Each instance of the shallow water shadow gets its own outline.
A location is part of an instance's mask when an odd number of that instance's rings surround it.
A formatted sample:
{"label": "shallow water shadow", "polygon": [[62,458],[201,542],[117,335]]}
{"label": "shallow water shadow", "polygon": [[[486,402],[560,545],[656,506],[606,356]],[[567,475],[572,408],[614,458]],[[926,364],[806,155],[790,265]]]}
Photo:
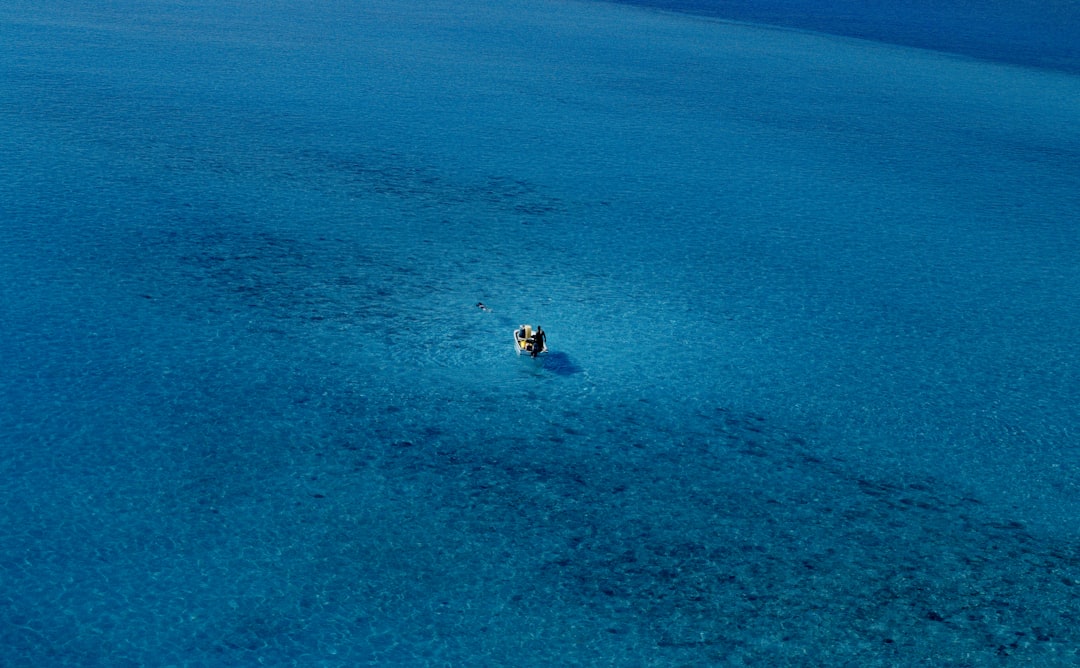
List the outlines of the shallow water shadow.
{"label": "shallow water shadow", "polygon": [[553,372],[559,375],[568,376],[583,372],[584,370],[571,360],[571,358],[565,352],[549,352],[547,355],[541,356],[542,365],[545,370]]}

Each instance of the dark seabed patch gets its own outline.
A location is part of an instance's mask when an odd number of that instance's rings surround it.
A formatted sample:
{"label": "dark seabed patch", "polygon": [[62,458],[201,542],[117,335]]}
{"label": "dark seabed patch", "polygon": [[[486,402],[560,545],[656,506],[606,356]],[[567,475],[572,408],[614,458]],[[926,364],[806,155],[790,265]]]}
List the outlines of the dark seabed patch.
{"label": "dark seabed patch", "polygon": [[[390,476],[440,491],[440,520],[460,527],[481,543],[485,534],[514,546],[507,555],[518,574],[508,586],[518,592],[510,604],[520,616],[540,615],[551,597],[580,609],[592,632],[645,644],[670,661],[759,661],[784,663],[803,656],[813,661],[854,662],[862,665],[936,661],[941,665],[977,665],[1008,655],[1020,661],[1044,662],[1075,655],[1079,617],[1080,555],[1072,544],[1035,537],[1019,523],[990,516],[978,500],[936,480],[891,481],[862,477],[843,460],[818,458],[809,440],[774,428],[764,416],[719,409],[681,434],[657,433],[645,419],[623,423],[625,450],[586,455],[591,437],[573,426],[589,417],[577,414],[558,426],[559,443],[543,450],[511,439],[472,445],[422,428],[408,449],[390,441],[381,464]],[[950,659],[941,656],[943,646],[956,650]]]}

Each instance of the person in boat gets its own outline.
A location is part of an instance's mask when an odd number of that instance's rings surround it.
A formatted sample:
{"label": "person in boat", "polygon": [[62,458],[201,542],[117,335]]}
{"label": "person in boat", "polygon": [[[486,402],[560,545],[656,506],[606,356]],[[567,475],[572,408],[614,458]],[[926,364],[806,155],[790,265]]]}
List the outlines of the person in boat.
{"label": "person in boat", "polygon": [[532,347],[531,356],[535,357],[544,350],[546,342],[546,335],[543,330],[539,325],[532,339]]}

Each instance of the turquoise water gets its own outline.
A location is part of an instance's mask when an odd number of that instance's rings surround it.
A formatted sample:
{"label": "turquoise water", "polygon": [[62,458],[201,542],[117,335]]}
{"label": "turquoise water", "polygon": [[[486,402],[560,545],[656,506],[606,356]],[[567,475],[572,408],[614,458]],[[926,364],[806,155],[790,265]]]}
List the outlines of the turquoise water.
{"label": "turquoise water", "polygon": [[[177,5],[121,0],[89,7],[81,3],[12,4],[0,9],[0,323],[0,505],[0,663],[13,666],[234,665],[357,666],[1076,665],[1079,640],[1078,332],[1080,328],[1080,80],[1073,73],[593,2],[370,3]],[[544,326],[552,354],[538,360],[515,356],[510,332],[523,322]]]}

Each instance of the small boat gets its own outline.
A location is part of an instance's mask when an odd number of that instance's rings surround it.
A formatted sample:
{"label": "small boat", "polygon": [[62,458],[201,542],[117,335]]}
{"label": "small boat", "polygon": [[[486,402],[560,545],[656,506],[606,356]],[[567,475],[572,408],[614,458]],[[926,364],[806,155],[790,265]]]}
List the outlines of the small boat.
{"label": "small boat", "polygon": [[[533,356],[534,342],[535,342],[534,333],[531,326],[527,324],[522,324],[514,332],[515,346],[518,354],[527,353]],[[549,351],[544,341],[541,349],[535,354],[544,354]]]}

